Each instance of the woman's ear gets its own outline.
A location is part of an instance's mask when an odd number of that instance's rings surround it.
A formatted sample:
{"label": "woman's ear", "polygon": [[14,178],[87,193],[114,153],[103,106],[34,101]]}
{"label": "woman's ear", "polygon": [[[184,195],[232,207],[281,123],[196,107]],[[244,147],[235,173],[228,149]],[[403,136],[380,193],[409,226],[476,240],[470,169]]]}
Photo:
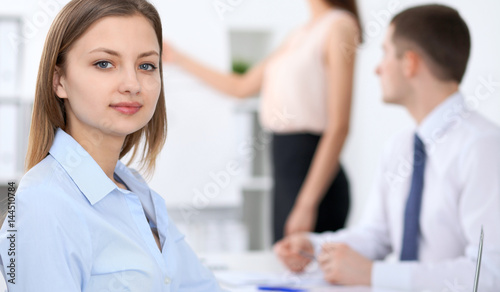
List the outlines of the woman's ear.
{"label": "woman's ear", "polygon": [[60,67],[56,66],[54,71],[53,80],[53,87],[54,91],[59,98],[67,98],[68,96],[65,87],[65,78]]}

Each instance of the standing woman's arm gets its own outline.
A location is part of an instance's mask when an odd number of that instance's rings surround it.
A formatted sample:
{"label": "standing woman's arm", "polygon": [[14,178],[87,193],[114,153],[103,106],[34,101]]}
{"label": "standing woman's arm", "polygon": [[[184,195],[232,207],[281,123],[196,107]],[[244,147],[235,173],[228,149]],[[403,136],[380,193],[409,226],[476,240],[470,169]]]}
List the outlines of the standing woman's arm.
{"label": "standing woman's arm", "polygon": [[228,95],[240,98],[250,97],[260,91],[262,84],[266,61],[263,61],[252,68],[246,73],[242,75],[231,73],[226,73],[215,70],[193,59],[169,45],[166,41],[163,44],[164,52],[162,58],[165,63],[175,63],[190,73],[199,78],[212,87],[217,90]]}
{"label": "standing woman's arm", "polygon": [[326,44],[325,60],[327,69],[328,91],[328,101],[327,105],[328,115],[327,126],[319,142],[307,175],[285,225],[285,235],[303,231],[313,231],[316,223],[318,206],[337,173],[339,168],[339,157],[348,133],[350,116],[352,90],[356,48],[358,44],[359,32],[357,23],[353,17],[343,17],[333,23],[329,39]]}

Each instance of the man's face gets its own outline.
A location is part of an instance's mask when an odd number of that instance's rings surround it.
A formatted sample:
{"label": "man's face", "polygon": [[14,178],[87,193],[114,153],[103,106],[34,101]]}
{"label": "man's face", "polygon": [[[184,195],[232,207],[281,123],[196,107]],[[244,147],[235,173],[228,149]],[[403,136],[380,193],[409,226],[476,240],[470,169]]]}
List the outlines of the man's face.
{"label": "man's face", "polygon": [[408,81],[404,75],[403,70],[403,57],[398,57],[396,47],[392,40],[392,38],[394,31],[394,26],[390,25],[385,36],[383,43],[383,50],[384,52],[382,60],[376,69],[376,74],[379,75],[383,94],[383,101],[387,103],[402,104],[403,105],[409,90],[408,85]]}

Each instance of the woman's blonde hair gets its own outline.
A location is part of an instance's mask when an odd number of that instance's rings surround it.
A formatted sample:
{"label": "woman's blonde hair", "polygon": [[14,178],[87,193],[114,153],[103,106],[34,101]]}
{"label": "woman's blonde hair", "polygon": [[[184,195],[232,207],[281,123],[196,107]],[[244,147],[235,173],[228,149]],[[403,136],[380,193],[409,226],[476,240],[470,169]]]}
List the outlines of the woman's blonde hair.
{"label": "woman's blonde hair", "polygon": [[[55,93],[53,85],[53,78],[56,65],[64,72],[66,57],[73,44],[91,25],[100,19],[110,16],[123,16],[142,15],[149,20],[155,31],[160,48],[160,56],[162,51],[162,29],[160,17],[154,6],[145,0],[73,0],[62,9],[56,17],[49,31],[45,42],[38,73],[33,111],[25,166],[27,171],[37,164],[47,156],[54,139],[56,128],[66,129],[66,120],[64,102]],[[161,90],[154,114],[152,118],[145,127],[127,136],[125,140],[119,157],[121,158],[132,150],[130,161],[134,159],[141,150],[140,158],[142,167],[150,174],[154,169],[156,159],[166,140],[167,127],[162,67],[162,63],[160,58],[159,70],[161,79]],[[145,142],[140,148],[141,140]]]}

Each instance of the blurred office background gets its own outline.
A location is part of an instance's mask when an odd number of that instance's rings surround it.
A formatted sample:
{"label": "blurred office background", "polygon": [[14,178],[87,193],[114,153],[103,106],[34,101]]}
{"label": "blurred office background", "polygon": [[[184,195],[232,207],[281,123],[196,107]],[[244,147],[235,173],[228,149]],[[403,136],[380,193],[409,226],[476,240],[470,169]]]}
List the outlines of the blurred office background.
{"label": "blurred office background", "polygon": [[[258,114],[258,96],[244,101],[236,100],[214,91],[176,67],[166,66],[164,73],[169,129],[167,142],[150,183],[151,187],[164,197],[171,216],[197,252],[234,252],[259,249],[269,249],[271,245],[271,194],[272,184],[269,156],[270,145],[269,136],[260,129],[256,118]],[[306,0],[154,0],[162,17],[165,38],[173,45],[209,65],[227,71],[254,64],[273,51],[292,30],[306,21],[308,14]],[[0,195],[5,209],[6,184],[11,181],[19,182],[23,172],[23,165],[38,66],[46,34],[55,15],[68,0],[24,0],[12,1],[0,0]],[[374,71],[382,55],[381,44],[390,17],[406,7],[430,2],[418,0],[360,0],[359,4],[365,43],[358,49],[351,130],[342,158],[351,182],[353,202],[348,224],[355,224],[360,218],[369,191],[380,154],[387,139],[398,130],[412,126],[412,121],[402,108],[382,104],[380,87]],[[466,20],[471,30],[473,47],[469,66],[461,88],[467,97],[470,105],[500,125],[500,40],[497,30],[500,26],[500,0],[448,0],[439,2],[457,8]]]}

